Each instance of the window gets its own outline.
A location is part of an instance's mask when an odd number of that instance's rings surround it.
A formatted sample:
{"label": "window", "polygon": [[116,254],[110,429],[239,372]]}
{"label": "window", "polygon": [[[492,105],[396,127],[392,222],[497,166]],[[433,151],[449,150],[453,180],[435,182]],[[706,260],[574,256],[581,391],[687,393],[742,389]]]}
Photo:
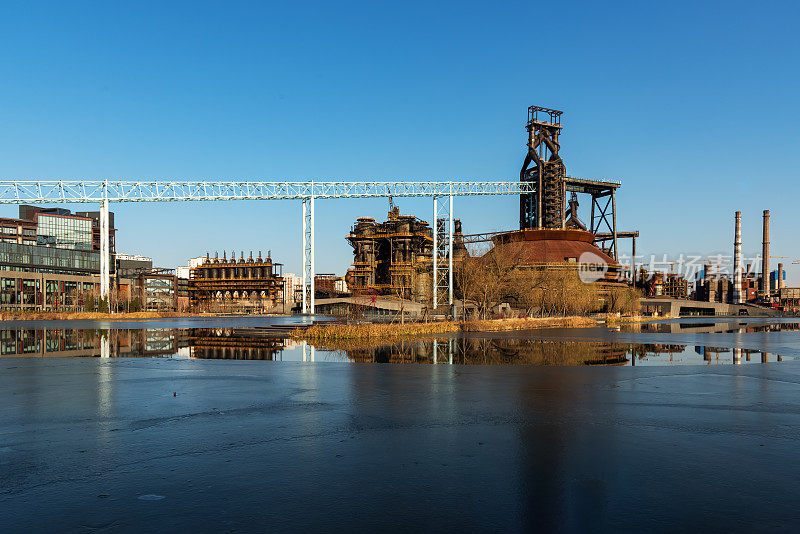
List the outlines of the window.
{"label": "window", "polygon": [[99,272],[99,253],[82,250],[74,250],[0,242],[0,264],[7,266],[7,270],[16,270],[34,272],[43,272],[67,274],[79,272]]}
{"label": "window", "polygon": [[85,219],[52,215],[39,213],[37,217],[38,222],[36,232],[38,244],[57,248],[80,250],[92,250],[92,219]]}

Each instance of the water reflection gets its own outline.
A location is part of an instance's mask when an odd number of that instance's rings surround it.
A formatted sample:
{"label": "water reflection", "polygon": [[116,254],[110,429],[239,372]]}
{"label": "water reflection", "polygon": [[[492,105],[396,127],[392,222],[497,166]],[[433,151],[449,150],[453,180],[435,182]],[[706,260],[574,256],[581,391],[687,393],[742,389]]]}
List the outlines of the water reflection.
{"label": "water reflection", "polygon": [[0,330],[0,355],[34,357],[166,357],[226,360],[335,361],[371,363],[572,366],[617,366],[691,364],[734,364],[782,361],[788,358],[752,349],[676,344],[563,341],[485,337],[434,339],[430,338],[379,344],[347,343],[328,346],[316,346],[267,333],[257,328],[200,328],[178,329],[46,329],[17,328]]}
{"label": "water reflection", "polygon": [[674,322],[649,322],[624,324],[619,327],[620,331],[626,332],[657,333],[746,333],[792,331],[800,331],[800,323],[790,322],[763,323],[757,322],[722,322],[676,321]]}
{"label": "water reflection", "polygon": [[[751,362],[750,354],[760,354],[762,364],[770,361],[769,354],[756,350],[705,346],[639,343],[556,341],[523,339],[457,338],[446,340],[426,340],[404,341],[382,346],[341,348],[351,361],[370,363],[411,363],[426,364],[451,363],[473,365],[603,366],[694,364],[742,364],[742,354],[746,355],[746,362]],[[780,355],[772,361],[784,361]]]}

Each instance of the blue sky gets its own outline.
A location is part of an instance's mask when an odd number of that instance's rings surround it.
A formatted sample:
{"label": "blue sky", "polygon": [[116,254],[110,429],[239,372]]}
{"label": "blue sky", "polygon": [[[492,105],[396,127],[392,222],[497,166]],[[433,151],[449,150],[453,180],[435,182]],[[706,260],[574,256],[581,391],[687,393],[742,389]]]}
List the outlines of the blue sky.
{"label": "blue sky", "polygon": [[[526,106],[533,104],[565,110],[561,152],[570,175],[622,180],[618,200],[619,228],[640,230],[639,251],[648,254],[730,254],[734,210],[743,210],[745,253],[759,252],[761,210],[772,210],[772,254],[800,259],[796,215],[800,136],[798,4],[791,2],[534,2],[305,2],[301,4],[254,2],[5,3],[0,18],[0,175],[4,179],[436,179],[516,179],[524,156]],[[268,250],[292,272],[300,269],[300,202],[242,202],[238,203],[115,205],[119,251],[152,256],[158,266],[175,266],[210,250]],[[356,215],[385,216],[386,200],[330,201],[317,201],[317,272],[344,272],[352,258],[344,237]],[[518,224],[516,198],[457,199],[455,209],[467,233],[513,228]],[[401,210],[428,219],[431,201],[398,200]],[[800,271],[792,268],[789,283],[800,284]],[[16,216],[16,207],[5,206],[0,215]]]}

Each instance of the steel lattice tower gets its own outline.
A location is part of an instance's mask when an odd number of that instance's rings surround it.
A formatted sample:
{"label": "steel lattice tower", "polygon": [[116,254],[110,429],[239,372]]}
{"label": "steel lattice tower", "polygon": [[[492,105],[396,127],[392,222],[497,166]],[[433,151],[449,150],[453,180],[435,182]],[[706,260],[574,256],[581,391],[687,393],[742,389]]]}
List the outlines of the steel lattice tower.
{"label": "steel lattice tower", "polygon": [[561,111],[531,105],[528,109],[528,118],[526,126],[528,133],[528,150],[520,174],[520,182],[532,182],[536,192],[520,195],[520,229],[539,228],[562,228],[564,223],[565,185],[566,170],[559,153],[559,137],[561,130]]}

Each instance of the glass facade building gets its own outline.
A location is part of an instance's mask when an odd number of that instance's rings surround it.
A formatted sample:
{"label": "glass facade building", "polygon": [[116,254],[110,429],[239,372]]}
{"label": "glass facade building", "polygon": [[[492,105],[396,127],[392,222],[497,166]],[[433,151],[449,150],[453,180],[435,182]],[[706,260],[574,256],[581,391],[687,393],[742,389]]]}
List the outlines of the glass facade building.
{"label": "glass facade building", "polygon": [[92,220],[87,218],[81,218],[37,213],[36,240],[38,245],[67,249],[92,251]]}
{"label": "glass facade building", "polygon": [[38,246],[0,242],[0,270],[13,271],[25,271],[60,274],[81,274],[98,273],[100,268],[100,254],[89,250],[73,250],[61,248]]}

